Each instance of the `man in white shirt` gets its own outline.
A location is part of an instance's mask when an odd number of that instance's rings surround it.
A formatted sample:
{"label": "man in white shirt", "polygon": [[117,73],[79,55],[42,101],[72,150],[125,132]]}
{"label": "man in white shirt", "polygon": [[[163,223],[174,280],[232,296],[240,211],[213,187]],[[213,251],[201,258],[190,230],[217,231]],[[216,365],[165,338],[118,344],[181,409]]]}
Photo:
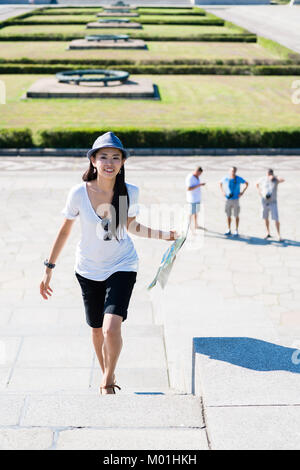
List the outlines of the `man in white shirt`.
{"label": "man in white shirt", "polygon": [[185,181],[186,187],[186,199],[190,206],[189,208],[190,220],[193,219],[195,229],[203,229],[203,227],[199,226],[197,222],[197,214],[200,210],[201,194],[201,186],[204,186],[206,184],[200,182],[200,177],[203,171],[201,167],[196,167],[195,171],[187,176]]}
{"label": "man in white shirt", "polygon": [[277,192],[278,184],[284,182],[285,180],[274,175],[273,169],[269,169],[266,176],[262,178],[256,183],[256,187],[261,197],[262,209],[262,217],[265,222],[267,233],[265,239],[271,238],[270,230],[269,217],[269,213],[271,213],[271,216],[275,223],[277,231],[278,237],[278,241],[282,241],[280,233],[280,225],[278,212],[277,199]]}

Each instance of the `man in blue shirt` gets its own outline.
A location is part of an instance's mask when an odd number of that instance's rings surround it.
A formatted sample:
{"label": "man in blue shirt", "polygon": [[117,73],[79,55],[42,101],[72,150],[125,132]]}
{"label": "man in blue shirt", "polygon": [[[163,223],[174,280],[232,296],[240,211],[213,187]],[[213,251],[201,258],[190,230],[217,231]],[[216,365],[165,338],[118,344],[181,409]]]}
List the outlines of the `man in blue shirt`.
{"label": "man in blue shirt", "polygon": [[[224,234],[228,236],[231,235],[231,220],[232,210],[236,221],[236,229],[234,233],[235,236],[238,236],[239,218],[240,208],[239,199],[244,193],[248,187],[249,183],[241,177],[236,174],[237,170],[237,167],[232,167],[229,172],[229,176],[223,178],[220,183],[220,187],[226,201],[225,204],[225,212],[227,216],[228,231]],[[241,191],[241,184],[245,184],[245,188]]]}

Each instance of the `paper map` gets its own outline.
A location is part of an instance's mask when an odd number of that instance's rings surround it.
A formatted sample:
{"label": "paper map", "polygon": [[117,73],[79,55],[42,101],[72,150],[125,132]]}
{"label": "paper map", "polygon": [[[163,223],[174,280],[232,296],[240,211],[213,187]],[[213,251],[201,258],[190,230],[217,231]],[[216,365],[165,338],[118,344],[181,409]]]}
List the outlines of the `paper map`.
{"label": "paper map", "polygon": [[174,241],[171,246],[167,249],[163,255],[159,268],[153,280],[147,288],[147,291],[151,289],[155,286],[158,281],[162,288],[164,288],[166,284],[177,254],[186,240],[189,228],[189,224],[188,223],[186,231],[183,235]]}

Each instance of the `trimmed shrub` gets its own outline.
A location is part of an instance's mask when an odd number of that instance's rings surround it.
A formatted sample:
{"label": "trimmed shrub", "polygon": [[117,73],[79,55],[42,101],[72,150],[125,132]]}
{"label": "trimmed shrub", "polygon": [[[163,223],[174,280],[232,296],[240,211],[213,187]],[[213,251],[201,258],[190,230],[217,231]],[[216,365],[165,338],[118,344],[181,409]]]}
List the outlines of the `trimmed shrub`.
{"label": "trimmed shrub", "polygon": [[149,59],[141,60],[119,59],[39,59],[32,59],[28,57],[23,57],[21,58],[12,60],[0,58],[0,64],[7,64],[11,65],[15,64],[50,65],[70,65],[77,64],[95,66],[123,66],[131,65],[136,67],[151,66],[232,66],[271,66],[275,67],[280,66],[291,66],[291,70],[295,65],[300,65],[300,61],[294,63],[290,60],[255,59],[245,59],[241,58],[235,59],[183,59]]}
{"label": "trimmed shrub", "polygon": [[[205,34],[191,35],[186,37],[184,36],[161,36],[149,35],[142,32],[138,32],[130,31],[130,35],[132,39],[141,39],[147,41],[180,41],[189,42],[187,41],[196,42],[204,41],[207,42],[246,42],[252,43],[256,42],[256,35],[252,34],[235,34],[231,35],[227,34]],[[86,32],[82,33],[76,34],[61,34],[56,33],[50,34],[46,33],[42,33],[11,35],[0,35],[0,42],[3,41],[70,41],[74,39],[84,39]]]}
{"label": "trimmed shrub", "polygon": [[30,148],[34,146],[31,130],[26,128],[24,129],[7,129],[3,128],[5,129],[0,129],[0,148]]}
{"label": "trimmed shrub", "polygon": [[[224,20],[218,19],[204,19],[200,18],[190,19],[180,19],[157,17],[148,18],[132,17],[132,22],[148,25],[186,25],[219,26],[224,26]],[[92,16],[88,19],[80,19],[80,17],[77,19],[73,18],[69,20],[67,19],[60,19],[56,17],[53,17],[53,20],[44,20],[42,16],[41,16],[36,19],[31,19],[24,21],[17,19],[11,22],[10,21],[10,25],[16,26],[33,25],[77,25],[85,25],[88,21],[92,22],[98,20]],[[109,20],[109,17],[105,18]]]}
{"label": "trimmed shrub", "polygon": [[[123,140],[126,147],[137,148],[258,148],[300,148],[300,128],[288,128],[279,130],[257,129],[258,130],[215,128],[167,129],[163,130],[159,129],[147,129],[121,128],[114,128],[114,132]],[[79,129],[64,128],[60,129],[43,130],[39,132],[38,141],[39,146],[47,148],[89,148],[91,144],[100,134],[112,130],[107,128]]]}
{"label": "trimmed shrub", "polygon": [[[167,65],[151,65],[127,64],[122,63],[115,65],[105,65],[105,69],[118,70],[125,70],[132,74],[168,75],[169,74],[178,75],[193,75],[197,74],[214,75],[290,75],[295,76],[300,75],[300,65],[290,66],[270,66],[248,65],[175,65],[171,64]],[[65,70],[86,69],[87,65],[82,63],[76,64],[59,64],[0,64],[0,74],[53,74]],[[90,69],[102,68],[101,64],[95,65],[89,65]]]}

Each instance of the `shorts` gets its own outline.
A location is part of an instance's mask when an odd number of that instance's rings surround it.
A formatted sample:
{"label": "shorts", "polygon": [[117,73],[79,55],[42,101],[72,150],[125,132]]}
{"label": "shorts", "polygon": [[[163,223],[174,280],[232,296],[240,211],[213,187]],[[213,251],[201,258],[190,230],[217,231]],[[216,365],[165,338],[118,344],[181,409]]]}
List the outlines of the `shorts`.
{"label": "shorts", "polygon": [[239,199],[226,199],[225,208],[225,212],[229,218],[231,216],[233,210],[234,217],[238,217],[240,212],[240,208]]}
{"label": "shorts", "polygon": [[262,218],[264,219],[268,219],[269,217],[269,213],[271,213],[272,220],[277,221],[279,221],[279,217],[278,212],[277,201],[268,203],[263,200],[262,203]]}
{"label": "shorts", "polygon": [[121,316],[125,322],[127,315],[127,311],[134,285],[136,281],[137,272],[131,271],[117,271],[103,281],[96,281],[85,278],[75,271],[76,277],[81,287],[83,300],[84,304],[87,324],[93,328],[102,328],[104,316],[107,313]]}
{"label": "shorts", "polygon": [[193,202],[189,203],[189,210],[190,215],[192,215],[198,213],[200,210],[200,202]]}

